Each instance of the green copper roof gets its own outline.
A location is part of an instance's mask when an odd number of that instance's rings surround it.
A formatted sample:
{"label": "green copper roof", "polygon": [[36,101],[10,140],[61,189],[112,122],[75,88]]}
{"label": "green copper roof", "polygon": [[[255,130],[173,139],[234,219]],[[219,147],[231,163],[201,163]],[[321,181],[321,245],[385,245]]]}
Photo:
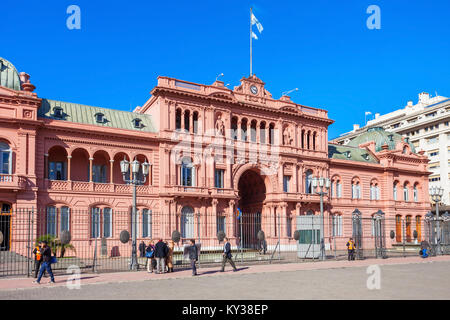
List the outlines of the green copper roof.
{"label": "green copper roof", "polygon": [[[347,145],[348,146],[358,147],[359,145],[367,142],[374,141],[375,143],[375,148],[376,152],[382,151],[382,145],[387,144],[390,150],[395,149],[396,144],[402,140],[402,136],[398,133],[390,132],[385,131],[382,127],[375,127],[374,128],[370,128],[365,132],[356,137],[350,141]],[[409,143],[412,152],[415,153],[415,149],[413,145]]]}
{"label": "green copper roof", "polygon": [[328,144],[328,153],[329,158],[334,159],[357,161],[369,163],[378,163],[377,159],[374,158],[367,150],[354,147],[340,145]]}
{"label": "green copper roof", "polygon": [[0,57],[0,86],[2,86],[15,90],[21,90],[21,84],[18,72],[17,71],[13,64],[12,64],[7,60],[5,59]]}
{"label": "green copper roof", "polygon": [[[93,125],[97,126],[133,130],[148,132],[156,132],[151,115],[104,108],[90,106],[72,103],[58,101],[46,99],[42,99],[42,105],[39,109],[38,113],[38,117],[43,118]],[[135,127],[134,119],[140,119],[140,127]],[[103,122],[97,122],[97,115],[103,115]],[[58,116],[58,112],[60,112],[60,116]]]}

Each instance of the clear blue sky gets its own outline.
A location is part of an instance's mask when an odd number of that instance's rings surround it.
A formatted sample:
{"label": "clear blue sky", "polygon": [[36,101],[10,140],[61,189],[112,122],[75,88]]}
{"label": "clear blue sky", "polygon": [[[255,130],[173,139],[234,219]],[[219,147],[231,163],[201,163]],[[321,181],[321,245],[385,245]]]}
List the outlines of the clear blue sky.
{"label": "clear blue sky", "polygon": [[[271,0],[185,1],[93,1],[82,0],[24,1],[2,0],[0,27],[2,36],[0,55],[9,60],[21,71],[28,72],[39,96],[47,98],[126,110],[146,102],[159,74],[200,83],[211,84],[218,73],[225,73],[223,80],[233,86],[249,73],[249,7],[253,6],[255,15],[263,25],[264,31],[254,43],[254,73],[266,83],[266,88],[278,99],[284,91],[297,87],[301,90],[291,95],[294,101],[301,104],[328,109],[330,118],[336,121],[330,128],[329,137],[351,130],[353,122],[363,124],[365,111],[386,113],[412,99],[416,102],[418,92],[425,91],[450,97],[450,0],[355,0],[275,1]],[[81,30],[68,30],[66,26],[66,9],[71,3],[81,7]],[[369,30],[366,26],[367,6],[377,4],[381,10],[381,30]]]}

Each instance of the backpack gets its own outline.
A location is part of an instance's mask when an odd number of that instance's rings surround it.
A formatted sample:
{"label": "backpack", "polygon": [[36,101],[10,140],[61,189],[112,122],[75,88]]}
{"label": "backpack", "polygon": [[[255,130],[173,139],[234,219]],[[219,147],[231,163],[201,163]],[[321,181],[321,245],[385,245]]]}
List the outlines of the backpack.
{"label": "backpack", "polygon": [[148,258],[152,258],[154,254],[154,250],[146,252],[146,257]]}

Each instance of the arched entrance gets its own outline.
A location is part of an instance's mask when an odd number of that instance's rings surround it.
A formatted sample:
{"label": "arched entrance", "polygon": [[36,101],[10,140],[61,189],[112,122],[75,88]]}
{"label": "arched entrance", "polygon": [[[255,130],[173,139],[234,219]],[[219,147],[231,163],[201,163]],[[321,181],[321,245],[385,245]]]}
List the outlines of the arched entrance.
{"label": "arched entrance", "polygon": [[240,222],[239,220],[239,228],[238,232],[239,236],[242,234],[242,246],[245,248],[258,249],[258,243],[257,234],[261,227],[261,214],[263,210],[263,203],[266,197],[266,185],[258,170],[251,169],[244,172],[239,179],[238,186],[239,195],[240,199],[238,203],[238,207],[242,212],[242,217]]}

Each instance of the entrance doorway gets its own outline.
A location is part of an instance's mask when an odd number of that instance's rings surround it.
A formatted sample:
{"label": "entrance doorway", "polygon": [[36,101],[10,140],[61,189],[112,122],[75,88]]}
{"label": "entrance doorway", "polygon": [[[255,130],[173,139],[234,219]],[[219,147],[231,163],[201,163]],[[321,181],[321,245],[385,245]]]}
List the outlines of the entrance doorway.
{"label": "entrance doorway", "polygon": [[9,251],[10,249],[11,223],[11,205],[7,203],[0,203],[0,230],[3,236],[3,240],[0,244],[0,251]]}
{"label": "entrance doorway", "polygon": [[[237,234],[241,237],[242,248],[250,249],[258,249],[259,245],[257,237],[257,233],[261,230],[261,213],[263,209],[263,203],[266,197],[266,189],[264,181],[259,172],[255,170],[248,170],[242,174],[239,180],[238,187],[240,199],[238,205],[238,206],[242,212],[242,216],[241,221],[239,221]],[[241,229],[242,231],[242,237],[241,234]]]}

